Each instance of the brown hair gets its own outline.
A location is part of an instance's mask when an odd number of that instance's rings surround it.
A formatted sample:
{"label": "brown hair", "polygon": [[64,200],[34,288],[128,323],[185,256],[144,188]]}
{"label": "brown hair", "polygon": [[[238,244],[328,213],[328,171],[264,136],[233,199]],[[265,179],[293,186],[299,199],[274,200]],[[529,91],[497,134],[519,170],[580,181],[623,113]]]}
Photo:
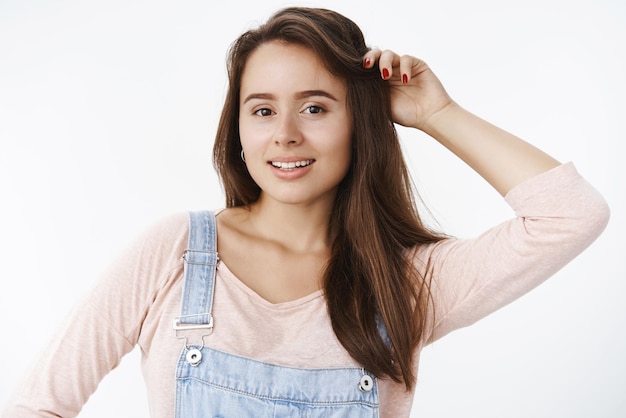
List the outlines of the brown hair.
{"label": "brown hair", "polygon": [[[329,261],[325,270],[324,288],[333,329],[340,342],[355,360],[376,376],[387,376],[411,389],[416,379],[412,353],[424,336],[430,301],[429,281],[419,276],[406,256],[407,250],[419,244],[437,241],[441,238],[423,225],[416,208],[409,175],[391,117],[390,100],[388,83],[381,78],[377,69],[363,69],[362,58],[368,50],[362,32],[355,23],[340,14],[326,9],[292,7],[279,10],[264,24],[241,35],[231,46],[228,62],[229,86],[214,145],[214,164],[223,182],[227,207],[246,206],[258,200],[260,189],[239,159],[241,149],[238,124],[241,77],[249,55],[263,43],[276,40],[301,45],[313,50],[332,74],[344,80],[347,85],[347,99],[353,122],[351,167],[338,188],[329,227],[334,238]],[[377,326],[378,321],[384,325],[389,339],[383,338]]]}

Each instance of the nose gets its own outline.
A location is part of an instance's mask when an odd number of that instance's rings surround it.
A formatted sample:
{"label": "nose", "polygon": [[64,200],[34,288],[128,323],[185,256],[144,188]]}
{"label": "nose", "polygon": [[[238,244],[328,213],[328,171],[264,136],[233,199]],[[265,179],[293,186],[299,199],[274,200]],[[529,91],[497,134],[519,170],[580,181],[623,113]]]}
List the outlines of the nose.
{"label": "nose", "polygon": [[302,137],[297,116],[283,113],[283,114],[279,116],[279,120],[277,128],[275,132],[274,139],[275,144],[281,146],[292,146],[301,143]]}

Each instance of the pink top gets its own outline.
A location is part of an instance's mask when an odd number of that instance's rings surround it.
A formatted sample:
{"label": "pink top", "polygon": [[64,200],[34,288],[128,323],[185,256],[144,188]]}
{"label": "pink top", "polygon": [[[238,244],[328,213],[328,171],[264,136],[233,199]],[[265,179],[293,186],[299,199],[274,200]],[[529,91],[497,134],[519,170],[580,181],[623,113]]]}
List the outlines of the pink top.
{"label": "pink top", "polygon": [[[114,262],[68,320],[35,369],[37,374],[27,377],[4,412],[4,417],[76,416],[103,377],[119,363],[121,358],[138,344],[142,352],[142,367],[148,393],[151,416],[155,418],[172,417],[174,409],[175,367],[183,345],[172,329],[172,320],[180,311],[183,266],[181,257],[187,245],[188,214],[182,213],[168,217],[149,229]],[[505,198],[516,213],[516,217],[491,229],[473,240],[447,239],[434,245],[423,245],[411,251],[416,268],[423,272],[427,264],[433,273],[434,327],[428,338],[428,344],[455,329],[469,325],[527,292],[555,273],[593,242],[606,226],[610,214],[605,201],[577,172],[572,164],[568,163],[524,182],[510,191]],[[236,278],[224,263],[219,263],[217,272],[214,305],[215,328],[213,334],[204,340],[207,346],[272,363],[298,367],[325,367],[358,366],[339,343],[331,328],[322,290],[290,302],[273,304],[262,298]],[[409,417],[413,394],[383,378],[380,382],[381,417]],[[418,359],[421,346],[414,355]]]}

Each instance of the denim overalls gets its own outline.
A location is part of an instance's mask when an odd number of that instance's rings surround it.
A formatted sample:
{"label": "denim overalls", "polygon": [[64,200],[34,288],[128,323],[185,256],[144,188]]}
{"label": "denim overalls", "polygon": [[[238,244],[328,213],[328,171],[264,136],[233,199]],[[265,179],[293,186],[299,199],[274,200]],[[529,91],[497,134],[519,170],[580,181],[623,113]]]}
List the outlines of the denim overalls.
{"label": "denim overalls", "polygon": [[[212,305],[216,268],[219,260],[216,250],[216,225],[214,212],[190,212],[189,244],[184,256],[184,284],[180,317],[175,319],[174,328],[178,337],[184,339],[184,345],[176,369],[176,418],[212,417],[231,418],[260,417],[355,418],[378,417],[379,411],[378,389],[376,380],[360,368],[302,369],[271,364],[219,351],[203,345],[209,339],[213,328]],[[204,330],[201,345],[189,345],[185,332]],[[219,323],[219,318],[215,318],[216,326],[226,326]]]}

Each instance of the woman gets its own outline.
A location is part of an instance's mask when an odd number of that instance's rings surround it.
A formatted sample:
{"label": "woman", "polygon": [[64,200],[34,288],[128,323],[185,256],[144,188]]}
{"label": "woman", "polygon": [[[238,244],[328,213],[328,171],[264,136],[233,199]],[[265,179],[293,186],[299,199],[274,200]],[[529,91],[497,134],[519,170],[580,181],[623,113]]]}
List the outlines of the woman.
{"label": "woman", "polygon": [[[368,48],[357,25],[339,14],[323,9],[289,8],[277,12],[265,25],[243,34],[232,46],[229,61],[229,88],[214,147],[214,162],[225,186],[226,208],[222,211],[174,215],[151,228],[113,265],[59,335],[6,412],[6,416],[75,416],[102,378],[138,343],[141,348],[151,414],[155,417],[227,416],[408,417],[415,387],[420,349],[453,330],[470,324],[534,288],[581,252],[601,233],[609,217],[604,199],[579,176],[572,164],[562,164],[531,145],[474,116],[454,102],[425,63],[417,58]],[[421,223],[393,123],[422,130],[444,145],[486,179],[512,205],[517,217],[471,240],[458,240],[436,233]]]}

